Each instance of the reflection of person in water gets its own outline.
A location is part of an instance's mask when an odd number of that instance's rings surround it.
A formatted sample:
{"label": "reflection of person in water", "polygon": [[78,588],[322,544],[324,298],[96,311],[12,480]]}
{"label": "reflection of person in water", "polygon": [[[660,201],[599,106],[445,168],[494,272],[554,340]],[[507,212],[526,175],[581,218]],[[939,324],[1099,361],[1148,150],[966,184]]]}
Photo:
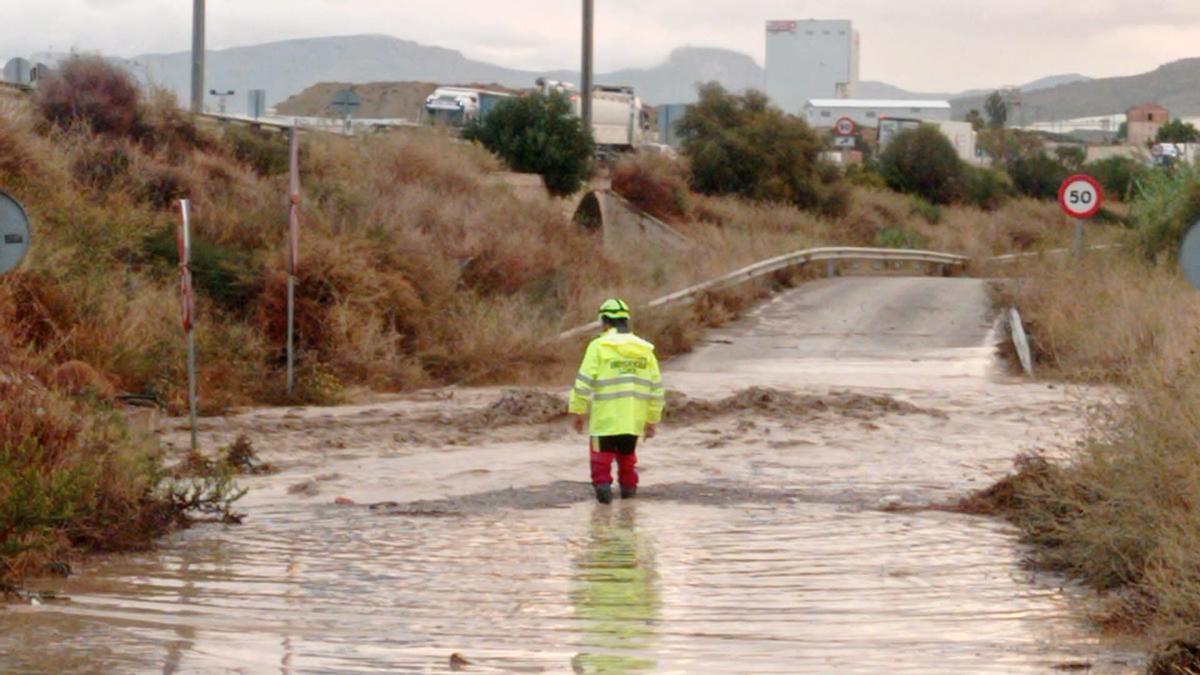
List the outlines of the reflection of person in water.
{"label": "reflection of person in water", "polygon": [[622,502],[617,509],[599,508],[592,515],[590,543],[575,563],[575,587],[572,599],[584,630],[583,644],[587,650],[571,659],[575,673],[620,673],[649,671],[656,667],[656,661],[636,656],[650,652],[657,638],[656,623],[660,614],[661,604],[652,550],[646,541],[639,539],[635,526],[636,504]]}

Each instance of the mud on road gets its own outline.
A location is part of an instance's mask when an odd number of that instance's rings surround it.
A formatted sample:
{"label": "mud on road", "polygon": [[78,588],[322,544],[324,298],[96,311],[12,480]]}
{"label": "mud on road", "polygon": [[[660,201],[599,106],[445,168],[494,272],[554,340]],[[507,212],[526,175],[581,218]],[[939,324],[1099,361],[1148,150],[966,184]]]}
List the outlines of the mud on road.
{"label": "mud on road", "polygon": [[[564,390],[449,389],[385,397],[357,406],[263,410],[202,422],[201,442],[212,450],[244,435],[278,474],[245,477],[244,526],[203,526],[172,537],[156,552],[90,561],[74,578],[44,582],[70,601],[0,612],[0,670],[67,670],[88,666],[121,671],[450,672],[450,654],[470,662],[467,672],[638,672],[1041,673],[1084,666],[1097,673],[1135,672],[1138,659],[1099,643],[1076,611],[1086,597],[1057,578],[1029,573],[1013,529],[999,520],[907,507],[955,500],[1001,478],[1021,451],[1072,444],[1087,427],[1087,409],[1104,393],[1021,382],[995,368],[991,319],[980,281],[879,278],[819,281],[778,297],[711,338],[693,354],[665,366],[670,415],[659,436],[639,446],[639,497],[597,506],[587,485],[587,441],[569,429]],[[179,451],[188,441],[184,422],[170,419],[163,439]]]}

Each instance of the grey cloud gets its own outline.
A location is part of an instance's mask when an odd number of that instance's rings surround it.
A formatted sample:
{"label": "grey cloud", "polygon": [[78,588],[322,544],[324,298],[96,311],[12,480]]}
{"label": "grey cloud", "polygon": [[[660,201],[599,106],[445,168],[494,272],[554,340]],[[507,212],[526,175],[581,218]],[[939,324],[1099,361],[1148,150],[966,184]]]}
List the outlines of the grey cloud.
{"label": "grey cloud", "polygon": [[[767,18],[853,18],[863,37],[862,75],[868,79],[880,79],[916,89],[939,90],[1017,82],[1059,72],[1076,71],[1099,75],[1134,72],[1200,52],[1200,3],[1195,0],[1147,0],[1134,4],[1124,0],[1011,0],[981,4],[973,0],[906,0],[903,4],[881,0],[597,0],[597,65],[605,69],[648,65],[664,58],[673,48],[686,44],[732,48],[763,60],[763,24]],[[377,32],[462,51],[471,57],[495,60],[500,65],[522,68],[573,68],[578,60],[579,0],[402,0],[209,0],[209,38],[212,49],[296,37]],[[1,58],[48,48],[98,50],[124,55],[188,49],[190,4],[187,0],[5,0],[0,32]],[[1173,39],[1153,40],[1156,31]]]}

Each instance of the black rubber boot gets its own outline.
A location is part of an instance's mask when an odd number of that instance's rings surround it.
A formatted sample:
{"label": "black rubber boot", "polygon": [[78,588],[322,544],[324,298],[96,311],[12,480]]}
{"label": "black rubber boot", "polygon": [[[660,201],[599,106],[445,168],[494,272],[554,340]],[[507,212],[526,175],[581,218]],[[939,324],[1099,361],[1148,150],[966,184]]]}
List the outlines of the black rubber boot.
{"label": "black rubber boot", "polygon": [[603,504],[611,504],[613,497],[612,488],[610,484],[605,484],[603,485],[595,485],[594,487],[597,501]]}
{"label": "black rubber boot", "polygon": [[637,490],[636,487],[629,487],[621,486],[620,490],[620,494],[622,499],[626,499],[635,498]]}

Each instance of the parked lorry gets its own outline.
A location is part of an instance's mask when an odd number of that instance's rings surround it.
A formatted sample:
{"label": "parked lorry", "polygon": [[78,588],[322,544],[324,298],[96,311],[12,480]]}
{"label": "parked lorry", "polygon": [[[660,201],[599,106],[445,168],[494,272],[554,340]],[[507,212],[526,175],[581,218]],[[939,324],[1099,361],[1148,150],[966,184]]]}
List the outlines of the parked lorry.
{"label": "parked lorry", "polygon": [[[647,139],[649,123],[647,112],[632,87],[598,85],[593,88],[592,105],[592,134],[598,149],[608,152],[632,150],[642,146]],[[475,119],[484,119],[494,106],[513,94],[465,87],[440,86],[427,98],[424,110],[426,121],[458,128],[465,126]],[[569,98],[574,116],[581,116],[582,99],[574,84],[542,78],[536,81],[538,90],[545,94],[561,93]]]}
{"label": "parked lorry", "polygon": [[[647,139],[649,120],[647,112],[632,86],[595,85],[592,91],[592,132],[595,143],[601,150],[618,151],[633,150],[643,145]],[[540,78],[536,84],[544,94],[562,93],[571,99],[573,113],[579,117],[582,113],[582,98],[574,84]]]}
{"label": "parked lorry", "polygon": [[437,88],[426,100],[425,109],[426,122],[456,127],[462,127],[477,119],[482,119],[501,101],[513,95],[508,93],[474,88],[445,86]]}

